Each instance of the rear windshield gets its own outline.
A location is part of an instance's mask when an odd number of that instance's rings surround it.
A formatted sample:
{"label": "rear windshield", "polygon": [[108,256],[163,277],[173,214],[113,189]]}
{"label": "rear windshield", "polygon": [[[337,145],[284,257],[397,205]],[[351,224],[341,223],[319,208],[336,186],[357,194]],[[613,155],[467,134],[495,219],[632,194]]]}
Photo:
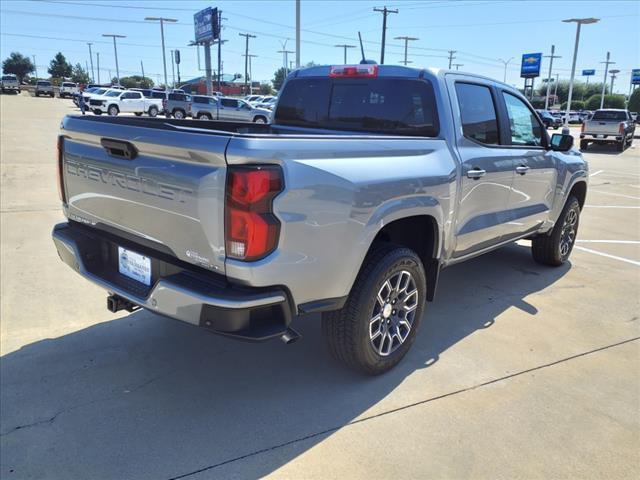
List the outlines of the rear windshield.
{"label": "rear windshield", "polygon": [[50,86],[51,84],[51,82],[47,81],[39,81],[38,80],[37,85],[44,86]]}
{"label": "rear windshield", "polygon": [[73,83],[67,82],[63,82],[62,86],[65,87],[74,87],[77,86]]}
{"label": "rear windshield", "polygon": [[437,136],[439,131],[435,101],[432,85],[428,81],[415,79],[393,78],[358,79],[303,78],[290,80],[284,89],[277,105],[274,124],[351,131],[361,131],[396,135]]}
{"label": "rear windshield", "polygon": [[6,81],[15,80],[16,80],[16,77],[12,75],[4,75],[3,77],[2,75],[2,80]]}
{"label": "rear windshield", "polygon": [[591,120],[616,120],[623,121],[627,119],[626,112],[622,111],[596,111]]}

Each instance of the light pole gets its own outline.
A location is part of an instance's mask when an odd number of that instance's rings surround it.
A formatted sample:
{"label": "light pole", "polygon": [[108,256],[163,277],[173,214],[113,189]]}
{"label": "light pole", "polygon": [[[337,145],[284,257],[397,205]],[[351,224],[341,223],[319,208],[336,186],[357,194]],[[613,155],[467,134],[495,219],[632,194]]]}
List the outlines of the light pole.
{"label": "light pole", "polygon": [[[124,35],[112,34],[102,34],[103,37],[111,37],[113,38],[114,50],[116,69],[116,75],[117,83],[119,86],[120,82],[119,69],[118,63],[117,50],[116,42],[116,38],[126,38],[126,36]],[[110,77],[109,82],[111,82],[111,74],[109,75]]]}
{"label": "light pole", "polygon": [[558,56],[554,55],[555,51],[555,45],[551,45],[551,54],[548,56],[544,56],[551,59],[550,60],[549,71],[547,82],[547,87],[545,103],[545,110],[548,110],[549,98],[551,78],[552,76],[552,67],[554,58],[561,58],[561,56]]}
{"label": "light pole", "polygon": [[564,119],[564,126],[568,128],[569,115],[571,104],[573,90],[573,86],[575,75],[575,71],[578,51],[581,27],[584,24],[592,24],[598,22],[600,19],[589,17],[591,18],[582,18],[580,19],[574,18],[563,20],[561,21],[565,23],[577,23],[576,35],[571,72],[568,95],[566,113]]}
{"label": "light pole", "polygon": [[347,64],[347,49],[351,48],[355,48],[355,46],[354,45],[342,44],[336,44],[338,45],[334,45],[334,47],[339,48],[343,48],[344,50],[344,64]]}
{"label": "light pole", "polygon": [[164,72],[164,76],[165,88],[169,87],[168,86],[167,71],[166,62],[165,46],[164,37],[164,30],[163,28],[164,22],[168,22],[173,23],[177,22],[177,19],[166,18],[162,17],[146,17],[145,20],[148,21],[160,21],[161,33],[162,51]]}
{"label": "light pole", "polygon": [[504,65],[504,74],[503,83],[506,83],[507,69],[508,64],[513,60],[514,60],[514,57],[512,57],[507,60],[506,61],[501,58],[498,60],[501,61]]}
{"label": "light pole", "polygon": [[404,40],[404,60],[400,63],[402,63],[406,66],[409,62],[407,58],[408,48],[408,42],[411,41],[416,41],[420,39],[416,37],[402,36],[397,36],[399,37],[394,37],[395,40]]}
{"label": "light pole", "polygon": [[613,89],[616,76],[616,75],[621,71],[617,69],[613,69],[609,72],[611,76],[611,82],[610,91],[612,95],[613,93]]}
{"label": "light pole", "polygon": [[607,76],[608,72],[608,68],[610,64],[614,64],[617,62],[614,62],[610,61],[610,52],[607,52],[606,61],[604,62],[599,62],[605,64],[605,67],[603,83],[601,94],[600,110],[604,108],[604,98],[606,91]]}
{"label": "light pole", "polygon": [[171,50],[171,56],[172,74],[172,88],[175,88],[175,67],[174,50]]}
{"label": "light pole", "polygon": [[[249,56],[248,58],[249,52],[249,39],[252,38],[256,38],[256,36],[248,33],[239,33],[239,36],[241,36],[245,37],[245,86],[244,93],[247,94],[248,84],[248,64]],[[286,71],[286,66],[285,69]]]}
{"label": "light pole", "polygon": [[559,74],[556,74],[556,77],[554,89],[554,102],[557,102],[557,94],[559,79]]}
{"label": "light pole", "polygon": [[95,82],[94,68],[93,63],[92,50],[91,48],[92,44],[91,42],[87,42],[87,44],[89,48],[90,59],[91,71],[91,76],[92,82]]}

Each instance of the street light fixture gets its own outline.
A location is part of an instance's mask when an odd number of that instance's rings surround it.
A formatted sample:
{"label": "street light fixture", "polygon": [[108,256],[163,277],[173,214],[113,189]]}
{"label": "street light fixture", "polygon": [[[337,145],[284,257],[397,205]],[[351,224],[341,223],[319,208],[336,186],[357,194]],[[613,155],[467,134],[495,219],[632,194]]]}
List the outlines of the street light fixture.
{"label": "street light fixture", "polygon": [[168,86],[167,72],[166,61],[165,44],[164,39],[164,30],[163,28],[164,22],[168,22],[173,23],[177,22],[177,19],[166,18],[162,17],[146,17],[145,20],[153,22],[158,21],[160,22],[161,32],[162,52],[164,72],[164,78],[165,88],[169,87]]}
{"label": "street light fixture", "polygon": [[506,61],[501,58],[497,60],[501,61],[504,65],[504,75],[503,82],[506,83],[507,69],[508,64],[513,60],[514,60],[514,57],[512,57],[507,60]]}
{"label": "street light fixture", "polygon": [[[117,83],[119,86],[120,82],[119,69],[118,63],[117,50],[116,42],[116,38],[126,38],[126,36],[125,35],[113,34],[102,34],[103,37],[111,37],[113,38],[114,50],[116,69],[116,77]],[[111,83],[111,78],[109,80]]]}
{"label": "street light fixture", "polygon": [[613,94],[613,92],[614,82],[618,73],[620,73],[620,70],[618,69],[613,69],[609,72],[611,76],[611,85],[610,89],[612,96]]}
{"label": "street light fixture", "polygon": [[589,24],[597,23],[599,19],[591,17],[587,18],[574,18],[562,20],[565,23],[577,23],[576,36],[573,57],[569,88],[566,113],[564,119],[564,126],[568,128],[569,114],[571,105],[575,72],[580,36],[581,26]]}

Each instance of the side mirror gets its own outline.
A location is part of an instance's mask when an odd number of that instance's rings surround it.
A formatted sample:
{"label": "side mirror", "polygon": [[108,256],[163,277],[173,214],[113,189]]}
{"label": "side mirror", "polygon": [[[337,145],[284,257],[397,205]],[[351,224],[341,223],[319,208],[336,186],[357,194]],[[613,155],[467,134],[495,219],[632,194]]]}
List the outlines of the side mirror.
{"label": "side mirror", "polygon": [[555,151],[565,152],[570,150],[573,146],[574,142],[573,136],[569,134],[553,134],[551,138],[551,149]]}

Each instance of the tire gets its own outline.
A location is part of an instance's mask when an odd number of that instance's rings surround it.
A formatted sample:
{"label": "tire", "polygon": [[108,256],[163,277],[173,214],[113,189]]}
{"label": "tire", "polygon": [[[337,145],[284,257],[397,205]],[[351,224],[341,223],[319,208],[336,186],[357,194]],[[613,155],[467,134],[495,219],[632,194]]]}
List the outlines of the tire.
{"label": "tire", "polygon": [[[424,310],[426,293],[426,276],[422,262],[415,252],[409,249],[386,243],[381,243],[373,246],[366,258],[345,304],[341,310],[322,313],[322,330],[330,353],[332,357],[354,370],[371,375],[381,374],[389,370],[399,363],[413,344],[420,325]],[[394,309],[388,298],[407,305],[412,310]],[[405,285],[399,292],[393,287]],[[416,292],[406,296],[407,290]],[[374,330],[373,338],[370,331]]]}
{"label": "tire", "polygon": [[119,112],[119,110],[117,106],[116,105],[112,105],[108,107],[108,111],[107,113],[111,116],[117,116]]}
{"label": "tire", "polygon": [[267,123],[267,119],[265,117],[261,116],[256,116],[253,121],[255,123],[265,124]]}
{"label": "tire", "polygon": [[39,97],[40,93],[39,95],[39,92],[35,92],[35,96],[38,97]]}
{"label": "tire", "polygon": [[584,151],[587,150],[589,141],[585,140],[581,140],[580,143],[580,150]]}
{"label": "tire", "polygon": [[621,141],[616,143],[616,150],[619,152],[623,152],[625,148],[626,141],[624,140]]}
{"label": "tire", "polygon": [[200,113],[197,115],[197,119],[202,120],[210,120],[212,119],[210,115],[206,113]]}
{"label": "tire", "polygon": [[54,98],[55,94],[52,92],[51,94],[50,92],[50,97],[53,98]]}
{"label": "tire", "polygon": [[102,111],[98,109],[93,109],[95,110],[92,110],[95,115],[101,115],[102,113]]}
{"label": "tire", "polygon": [[152,105],[149,109],[148,113],[151,118],[155,117],[158,115],[158,111],[157,107],[153,106]]}
{"label": "tire", "polygon": [[134,112],[135,115],[139,117],[142,116],[142,112]]}
{"label": "tire", "polygon": [[570,195],[553,229],[550,234],[537,236],[532,239],[532,254],[535,261],[541,264],[553,266],[560,266],[568,260],[574,245],[578,230],[580,213],[580,204],[576,197]]}
{"label": "tire", "polygon": [[186,117],[186,115],[184,111],[180,110],[175,110],[173,116],[177,119],[185,119]]}

